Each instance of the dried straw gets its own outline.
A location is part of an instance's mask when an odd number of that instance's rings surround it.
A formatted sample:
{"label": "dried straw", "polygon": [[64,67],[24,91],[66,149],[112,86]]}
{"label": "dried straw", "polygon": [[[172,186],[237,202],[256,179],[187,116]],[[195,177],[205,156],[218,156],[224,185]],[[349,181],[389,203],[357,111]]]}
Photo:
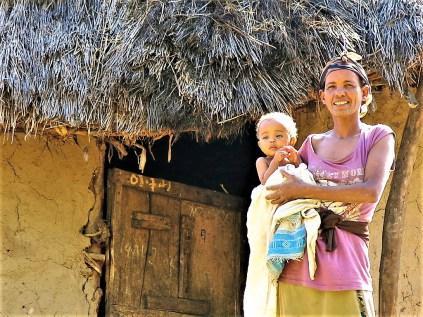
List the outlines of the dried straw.
{"label": "dried straw", "polygon": [[17,127],[24,128],[27,133],[36,133],[48,128],[63,125],[76,129],[95,131],[97,135],[120,135],[130,139],[141,137],[195,131],[200,138],[223,138],[239,134],[246,123],[269,111],[288,111],[311,100],[310,89],[315,87],[320,70],[327,60],[345,50],[353,50],[362,55],[369,67],[379,70],[389,85],[403,92],[408,85],[415,85],[421,70],[423,43],[423,5],[421,1],[389,0],[300,0],[296,1],[266,0],[150,0],[146,1],[90,0],[60,0],[54,1],[8,0],[0,3],[0,126],[7,131],[14,131]]}

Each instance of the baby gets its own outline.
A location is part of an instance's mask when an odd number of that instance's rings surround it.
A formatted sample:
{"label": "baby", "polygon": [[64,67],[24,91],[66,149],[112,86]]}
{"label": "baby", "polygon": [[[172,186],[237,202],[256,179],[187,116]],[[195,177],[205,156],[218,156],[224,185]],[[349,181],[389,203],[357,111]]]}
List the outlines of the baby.
{"label": "baby", "polygon": [[[251,195],[251,203],[247,213],[247,235],[250,248],[250,252],[244,299],[244,317],[269,316],[278,316],[277,308],[278,304],[277,281],[287,261],[298,260],[302,259],[306,251],[310,280],[314,279],[317,266],[315,253],[317,239],[321,222],[318,210],[321,207],[328,209],[339,215],[346,210],[341,202],[324,202],[314,199],[296,199],[280,205],[273,204],[266,198],[267,194],[266,186],[287,181],[287,174],[291,174],[307,184],[316,184],[306,165],[302,163],[299,154],[293,147],[296,141],[297,131],[294,121],[290,116],[277,112],[262,115],[257,124],[257,130],[258,144],[261,150],[266,156],[258,158],[256,163],[257,171],[261,184],[254,189]],[[280,166],[285,173],[276,172]]]}
{"label": "baby", "polygon": [[262,185],[264,185],[269,177],[271,175],[281,166],[288,164],[292,164],[296,166],[300,164],[299,156],[293,146],[296,142],[297,138],[297,131],[296,124],[290,116],[279,112],[272,112],[262,116],[257,123],[256,130],[258,141],[258,145],[261,150],[266,156],[258,158],[256,162],[256,167],[259,179]]}
{"label": "baby", "polygon": [[[305,164],[300,166],[300,156],[293,147],[297,138],[297,131],[295,123],[291,117],[279,112],[264,114],[259,120],[256,129],[259,147],[265,156],[258,158],[256,162],[257,171],[261,184],[254,189],[251,195],[251,203],[247,213],[248,240],[250,247],[250,252],[246,286],[244,294],[244,316],[248,317],[265,316],[277,316],[276,293],[276,282],[287,259],[297,259],[303,256],[306,239],[305,228],[302,224],[301,214],[296,210],[292,210],[273,204],[265,198],[267,193],[265,184],[269,185],[281,183],[285,178],[282,174],[277,172],[279,167],[287,165],[282,169],[288,169],[297,176],[302,173],[307,172]],[[278,210],[282,210],[282,217],[279,217]],[[282,232],[278,231],[281,227]],[[286,245],[285,241],[290,243]]]}

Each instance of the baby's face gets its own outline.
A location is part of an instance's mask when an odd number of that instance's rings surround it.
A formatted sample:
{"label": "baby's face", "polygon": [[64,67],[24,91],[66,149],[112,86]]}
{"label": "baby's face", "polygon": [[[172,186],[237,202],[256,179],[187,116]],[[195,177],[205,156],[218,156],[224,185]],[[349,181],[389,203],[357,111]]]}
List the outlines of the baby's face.
{"label": "baby's face", "polygon": [[284,126],[275,120],[269,119],[262,122],[259,127],[258,132],[258,145],[262,152],[269,157],[273,157],[278,149],[284,146],[291,145],[291,138],[288,132]]}

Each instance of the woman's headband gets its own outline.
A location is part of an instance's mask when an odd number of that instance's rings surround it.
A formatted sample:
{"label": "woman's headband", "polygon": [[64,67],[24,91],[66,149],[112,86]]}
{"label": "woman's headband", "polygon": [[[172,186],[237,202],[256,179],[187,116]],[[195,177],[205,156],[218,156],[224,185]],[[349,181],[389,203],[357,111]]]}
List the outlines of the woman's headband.
{"label": "woman's headband", "polygon": [[328,74],[333,71],[336,70],[344,69],[352,71],[357,74],[357,75],[362,81],[366,85],[370,86],[370,82],[364,69],[357,61],[347,55],[349,54],[347,52],[339,57],[332,60],[327,63],[321,74],[319,81],[319,89],[323,90],[325,86],[325,81]]}

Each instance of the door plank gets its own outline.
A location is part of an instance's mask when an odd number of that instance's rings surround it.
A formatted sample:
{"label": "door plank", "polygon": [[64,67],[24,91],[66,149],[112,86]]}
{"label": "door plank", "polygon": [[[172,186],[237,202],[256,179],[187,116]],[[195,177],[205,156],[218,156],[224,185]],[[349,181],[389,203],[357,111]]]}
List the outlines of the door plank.
{"label": "door plank", "polygon": [[140,230],[131,227],[131,213],[133,209],[142,210],[149,210],[149,199],[148,194],[126,186],[120,186],[117,190],[120,195],[120,202],[126,202],[125,204],[119,203],[119,208],[114,208],[112,216],[112,221],[111,258],[111,274],[113,289],[113,293],[108,299],[113,303],[117,303],[130,306],[135,306],[139,304],[143,286],[145,266],[147,259],[147,252],[149,237],[149,230]]}
{"label": "door plank", "polygon": [[170,229],[166,231],[162,230],[150,230],[150,238],[147,257],[146,268],[144,294],[169,297],[177,297],[178,293],[178,265],[179,251],[180,201],[171,197],[150,193],[151,213],[153,216],[169,218]]}
{"label": "door plank", "polygon": [[184,297],[188,297],[189,291],[189,280],[191,279],[190,274],[190,269],[189,267],[191,259],[192,240],[194,221],[191,216],[183,215],[181,217],[181,229],[179,267],[179,279],[178,296],[183,298]]}
{"label": "door plank", "polygon": [[142,308],[136,307],[132,307],[121,305],[114,304],[116,305],[111,305],[111,310],[110,314],[105,315],[107,316],[120,317],[187,317],[198,316],[191,314],[183,314],[175,312],[168,311],[154,310],[150,310]]}
{"label": "door plank", "polygon": [[226,209],[227,212],[234,212],[245,211],[248,206],[244,200],[238,197],[207,189],[191,186],[177,182],[153,178],[117,169],[113,169],[111,174],[126,186],[132,186],[143,190],[149,192],[157,193],[179,199],[187,200]]}
{"label": "door plank", "polygon": [[193,315],[199,315],[201,316],[208,315],[210,311],[210,305],[208,301],[195,300],[180,298],[172,298],[149,296],[145,296],[145,308],[152,310],[161,310]]}
{"label": "door plank", "polygon": [[240,239],[239,230],[239,214],[225,211],[225,210],[202,204],[188,201],[182,201],[181,206],[181,215],[184,216],[190,215],[193,219],[191,247],[191,256],[189,266],[190,276],[187,297],[205,300],[210,299],[211,303],[211,316],[236,316],[240,315],[239,300],[239,243]]}
{"label": "door plank", "polygon": [[132,227],[139,229],[156,230],[168,230],[171,228],[170,219],[169,217],[149,214],[143,212],[137,211],[133,211],[132,214],[132,220],[131,218]]}

